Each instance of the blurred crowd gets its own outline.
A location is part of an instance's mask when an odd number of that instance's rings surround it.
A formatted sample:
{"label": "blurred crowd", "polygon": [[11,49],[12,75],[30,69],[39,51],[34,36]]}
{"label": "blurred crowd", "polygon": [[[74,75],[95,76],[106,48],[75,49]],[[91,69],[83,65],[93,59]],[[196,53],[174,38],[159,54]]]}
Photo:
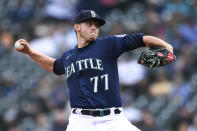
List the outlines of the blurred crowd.
{"label": "blurred crowd", "polygon": [[83,9],[93,9],[106,19],[106,24],[101,28],[100,37],[110,35],[125,34],[129,34],[141,32],[158,37],[173,45],[177,60],[165,67],[161,67],[155,70],[150,70],[136,63],[140,49],[125,53],[119,59],[119,74],[121,90],[121,97],[125,115],[129,120],[143,131],[197,131],[197,51],[197,0],[96,0],[13,0],[1,0],[0,3],[0,130],[15,131],[27,130],[34,131],[63,131],[66,129],[70,112],[68,90],[64,76],[56,76],[45,71],[39,67],[28,57],[15,51],[14,46],[15,41],[21,38],[28,40],[32,48],[42,53],[55,58],[60,57],[63,52],[74,47],[77,43],[75,33],[73,27],[73,19],[78,12]]}

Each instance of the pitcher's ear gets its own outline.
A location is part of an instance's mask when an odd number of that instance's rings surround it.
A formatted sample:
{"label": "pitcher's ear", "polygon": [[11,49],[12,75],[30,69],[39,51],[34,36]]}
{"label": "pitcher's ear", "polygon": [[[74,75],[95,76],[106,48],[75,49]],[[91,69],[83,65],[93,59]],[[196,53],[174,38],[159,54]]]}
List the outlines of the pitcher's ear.
{"label": "pitcher's ear", "polygon": [[76,32],[77,31],[79,30],[79,24],[74,24],[74,28]]}

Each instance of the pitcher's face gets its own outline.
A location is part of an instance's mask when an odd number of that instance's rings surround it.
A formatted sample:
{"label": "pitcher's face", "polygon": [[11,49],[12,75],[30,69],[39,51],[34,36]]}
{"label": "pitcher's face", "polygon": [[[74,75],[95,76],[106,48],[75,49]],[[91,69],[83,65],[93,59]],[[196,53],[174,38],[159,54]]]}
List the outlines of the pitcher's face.
{"label": "pitcher's face", "polygon": [[98,22],[92,20],[88,20],[88,21],[83,22],[79,24],[77,24],[77,28],[75,25],[75,29],[79,36],[79,37],[83,37],[81,38],[85,39],[85,41],[95,41],[97,39],[99,31],[99,26]]}

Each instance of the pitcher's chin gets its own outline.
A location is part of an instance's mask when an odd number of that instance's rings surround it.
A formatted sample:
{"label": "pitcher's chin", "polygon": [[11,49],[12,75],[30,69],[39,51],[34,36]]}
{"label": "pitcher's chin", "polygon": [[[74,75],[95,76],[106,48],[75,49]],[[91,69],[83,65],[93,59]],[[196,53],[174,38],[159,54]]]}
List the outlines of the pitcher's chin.
{"label": "pitcher's chin", "polygon": [[95,41],[97,37],[90,37],[89,41]]}

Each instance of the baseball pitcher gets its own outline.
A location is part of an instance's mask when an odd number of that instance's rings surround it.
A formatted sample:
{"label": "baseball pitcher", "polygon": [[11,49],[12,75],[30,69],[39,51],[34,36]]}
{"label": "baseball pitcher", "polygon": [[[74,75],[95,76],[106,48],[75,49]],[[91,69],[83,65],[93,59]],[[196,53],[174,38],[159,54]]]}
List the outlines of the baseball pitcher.
{"label": "baseball pitcher", "polygon": [[[41,67],[48,71],[57,75],[65,75],[68,84],[70,104],[72,109],[72,112],[69,118],[69,123],[66,131],[139,131],[139,129],[130,123],[122,113],[119,82],[117,64],[118,57],[125,52],[133,50],[137,48],[143,47],[164,48],[173,56],[173,48],[171,45],[160,39],[152,36],[145,35],[142,33],[107,36],[103,38],[98,38],[99,27],[105,25],[105,20],[98,15],[94,10],[82,10],[75,19],[74,27],[77,39],[77,46],[73,49],[66,51],[60,58],[56,59],[47,56],[39,53],[32,49],[27,41],[23,39],[16,41],[25,47],[21,50],[16,49],[16,50],[29,56]],[[147,65],[146,61],[140,57],[141,61],[139,63]],[[161,54],[157,54],[163,57]]]}

